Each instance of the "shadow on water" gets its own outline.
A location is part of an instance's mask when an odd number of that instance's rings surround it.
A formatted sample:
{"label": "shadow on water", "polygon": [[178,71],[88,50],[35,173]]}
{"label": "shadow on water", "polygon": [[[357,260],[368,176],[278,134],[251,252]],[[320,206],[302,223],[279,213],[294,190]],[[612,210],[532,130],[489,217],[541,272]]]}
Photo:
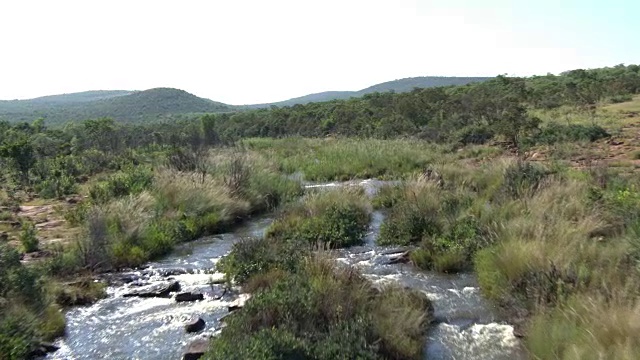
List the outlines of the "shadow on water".
{"label": "shadow on water", "polygon": [[[90,306],[74,307],[67,312],[67,335],[55,344],[62,348],[46,358],[51,359],[178,359],[187,345],[198,337],[214,336],[220,327],[219,319],[228,313],[227,307],[232,297],[220,297],[223,291],[221,285],[214,284],[222,278],[222,274],[212,272],[218,260],[231,250],[233,243],[246,236],[262,236],[273,219],[269,217],[259,217],[231,233],[205,238],[179,247],[168,257],[148,264],[145,269],[119,274],[128,279],[126,284],[108,287],[108,297]],[[375,283],[396,283],[422,291],[433,301],[437,322],[429,333],[425,347],[425,357],[431,359],[525,359],[524,354],[511,326],[502,322],[490,306],[481,297],[476,279],[472,274],[447,275],[418,271],[407,264],[389,264],[391,257],[403,250],[376,246],[375,241],[385,217],[385,212],[377,211],[372,213],[370,229],[363,246],[337,251],[336,256],[338,261],[358,268]],[[176,303],[173,298],[148,298],[126,297],[121,296],[143,285],[165,283],[169,281],[179,281],[182,290],[204,293],[204,301]],[[364,187],[366,194],[373,195],[384,182],[372,180],[342,183],[310,184],[307,188],[321,190],[347,185]],[[184,323],[193,316],[200,316],[206,323],[205,331],[196,335],[184,333]]]}

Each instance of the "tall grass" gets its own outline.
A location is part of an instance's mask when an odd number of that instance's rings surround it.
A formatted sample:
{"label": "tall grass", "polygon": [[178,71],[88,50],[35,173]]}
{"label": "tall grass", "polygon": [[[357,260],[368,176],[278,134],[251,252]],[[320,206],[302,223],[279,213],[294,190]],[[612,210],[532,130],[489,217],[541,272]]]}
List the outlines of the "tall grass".
{"label": "tall grass", "polygon": [[93,204],[78,214],[78,221],[84,221],[84,236],[75,245],[74,252],[76,261],[61,259],[56,263],[57,271],[68,272],[67,265],[97,270],[137,266],[149,260],[165,254],[177,243],[194,239],[209,234],[222,232],[254,213],[267,210],[294,199],[302,193],[300,184],[285,178],[274,171],[268,163],[261,162],[262,159],[224,149],[210,154],[202,161],[206,161],[205,171],[186,171],[171,167],[158,167],[151,173],[137,171],[113,175],[92,188]]}
{"label": "tall grass", "polygon": [[445,152],[446,148],[421,141],[410,140],[342,139],[316,139],[288,138],[279,140],[267,139],[247,139],[242,142],[247,148],[264,153],[270,159],[279,164],[281,170],[287,174],[302,173],[306,180],[315,181],[346,180],[356,178],[399,178],[422,170]]}

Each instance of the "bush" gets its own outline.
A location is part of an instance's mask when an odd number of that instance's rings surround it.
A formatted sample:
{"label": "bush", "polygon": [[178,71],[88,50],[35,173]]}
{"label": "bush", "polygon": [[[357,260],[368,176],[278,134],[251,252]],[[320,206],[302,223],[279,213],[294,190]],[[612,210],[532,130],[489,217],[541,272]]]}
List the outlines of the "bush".
{"label": "bush", "polygon": [[36,229],[33,223],[25,220],[22,224],[22,231],[20,235],[20,241],[22,245],[25,252],[28,253],[37,251],[39,247],[39,241],[37,237]]}
{"label": "bush", "polygon": [[585,141],[592,142],[604,138],[610,137],[610,134],[603,128],[597,125],[583,125],[579,124],[563,125],[555,123],[551,123],[543,128],[538,134],[533,137],[533,142],[540,144],[545,144],[550,145],[562,142],[574,142]]}
{"label": "bush", "polygon": [[34,266],[26,267],[21,264],[19,254],[7,245],[0,244],[0,358],[5,359],[25,359],[37,342],[43,340],[51,340],[55,337],[62,335],[64,331],[64,317],[57,306],[53,304],[45,286],[45,282],[39,269]]}
{"label": "bush", "polygon": [[615,95],[611,97],[610,96],[609,102],[613,104],[621,103],[631,101],[633,100],[633,95],[631,94],[622,94],[620,95]]}
{"label": "bush", "polygon": [[143,167],[136,167],[125,172],[121,172],[111,175],[105,180],[96,184],[90,188],[89,193],[90,198],[96,203],[103,204],[115,198],[122,197],[131,194],[137,194],[151,187],[153,179],[153,174],[150,169]]}
{"label": "bush", "polygon": [[503,187],[506,194],[510,195],[513,198],[520,198],[525,196],[529,196],[536,192],[542,185],[542,181],[548,174],[546,170],[539,166],[526,161],[519,161],[505,169]]}
{"label": "bush", "polygon": [[351,193],[347,190],[340,190],[308,196],[303,204],[296,204],[287,209],[283,213],[267,230],[267,237],[281,242],[296,242],[300,241],[314,247],[322,247],[341,248],[361,244],[368,228],[369,222],[369,211],[360,194]]}
{"label": "bush", "polygon": [[297,268],[302,257],[307,251],[308,247],[296,242],[288,242],[276,241],[265,238],[251,238],[242,240],[234,244],[230,253],[221,260],[216,266],[219,271],[224,272],[228,280],[237,283],[242,284],[254,276],[276,270],[292,272]]}
{"label": "bush", "polygon": [[484,125],[471,125],[463,128],[453,133],[452,138],[453,142],[455,142],[461,145],[480,144],[484,144],[493,138],[495,134],[494,130],[490,126]]}
{"label": "bush", "polygon": [[441,233],[441,225],[435,215],[435,211],[426,213],[421,209],[411,204],[403,203],[394,207],[381,226],[380,230],[380,234],[377,240],[378,245],[405,245],[414,244],[420,242],[424,236],[433,236]]}
{"label": "bush", "polygon": [[209,351],[204,357],[208,359],[229,359],[260,358],[271,359],[294,358],[330,359],[341,358],[380,359],[388,358],[421,359],[424,333],[430,320],[431,303],[424,295],[397,288],[384,288],[378,296],[370,283],[353,269],[337,267],[331,262],[322,259],[306,258],[289,276],[279,276],[252,296],[244,308],[227,318],[227,325],[219,336],[213,339]]}

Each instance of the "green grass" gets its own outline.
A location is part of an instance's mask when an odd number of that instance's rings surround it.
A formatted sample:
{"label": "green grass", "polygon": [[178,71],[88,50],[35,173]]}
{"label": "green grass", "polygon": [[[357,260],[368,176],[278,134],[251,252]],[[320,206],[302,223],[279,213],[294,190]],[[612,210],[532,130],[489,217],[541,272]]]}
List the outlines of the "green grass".
{"label": "green grass", "polygon": [[339,139],[318,139],[288,138],[286,139],[247,139],[242,142],[247,148],[267,155],[268,158],[277,163],[282,171],[289,174],[302,173],[306,181],[317,181],[346,180],[357,178],[400,178],[423,170],[426,166],[440,158],[446,148],[421,141],[411,140]]}
{"label": "green grass", "polygon": [[610,104],[603,107],[603,110],[613,112],[620,112],[624,113],[635,112],[640,112],[640,95],[634,96],[632,101],[630,101],[614,104]]}

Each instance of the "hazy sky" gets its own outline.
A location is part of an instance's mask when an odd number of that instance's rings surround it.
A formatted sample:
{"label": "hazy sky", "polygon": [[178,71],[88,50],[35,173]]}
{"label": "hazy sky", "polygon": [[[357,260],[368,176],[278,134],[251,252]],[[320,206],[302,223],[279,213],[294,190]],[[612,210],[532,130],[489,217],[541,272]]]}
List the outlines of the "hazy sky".
{"label": "hazy sky", "polygon": [[45,95],[99,89],[142,90],[155,87],[176,87],[203,97],[232,104],[271,102],[327,90],[357,90],[380,82],[414,76],[493,76],[498,74],[525,75],[552,73],[573,69],[640,63],[640,49],[638,45],[640,4],[638,0],[365,0],[314,0],[142,1],[0,0],[0,99],[28,98]]}

